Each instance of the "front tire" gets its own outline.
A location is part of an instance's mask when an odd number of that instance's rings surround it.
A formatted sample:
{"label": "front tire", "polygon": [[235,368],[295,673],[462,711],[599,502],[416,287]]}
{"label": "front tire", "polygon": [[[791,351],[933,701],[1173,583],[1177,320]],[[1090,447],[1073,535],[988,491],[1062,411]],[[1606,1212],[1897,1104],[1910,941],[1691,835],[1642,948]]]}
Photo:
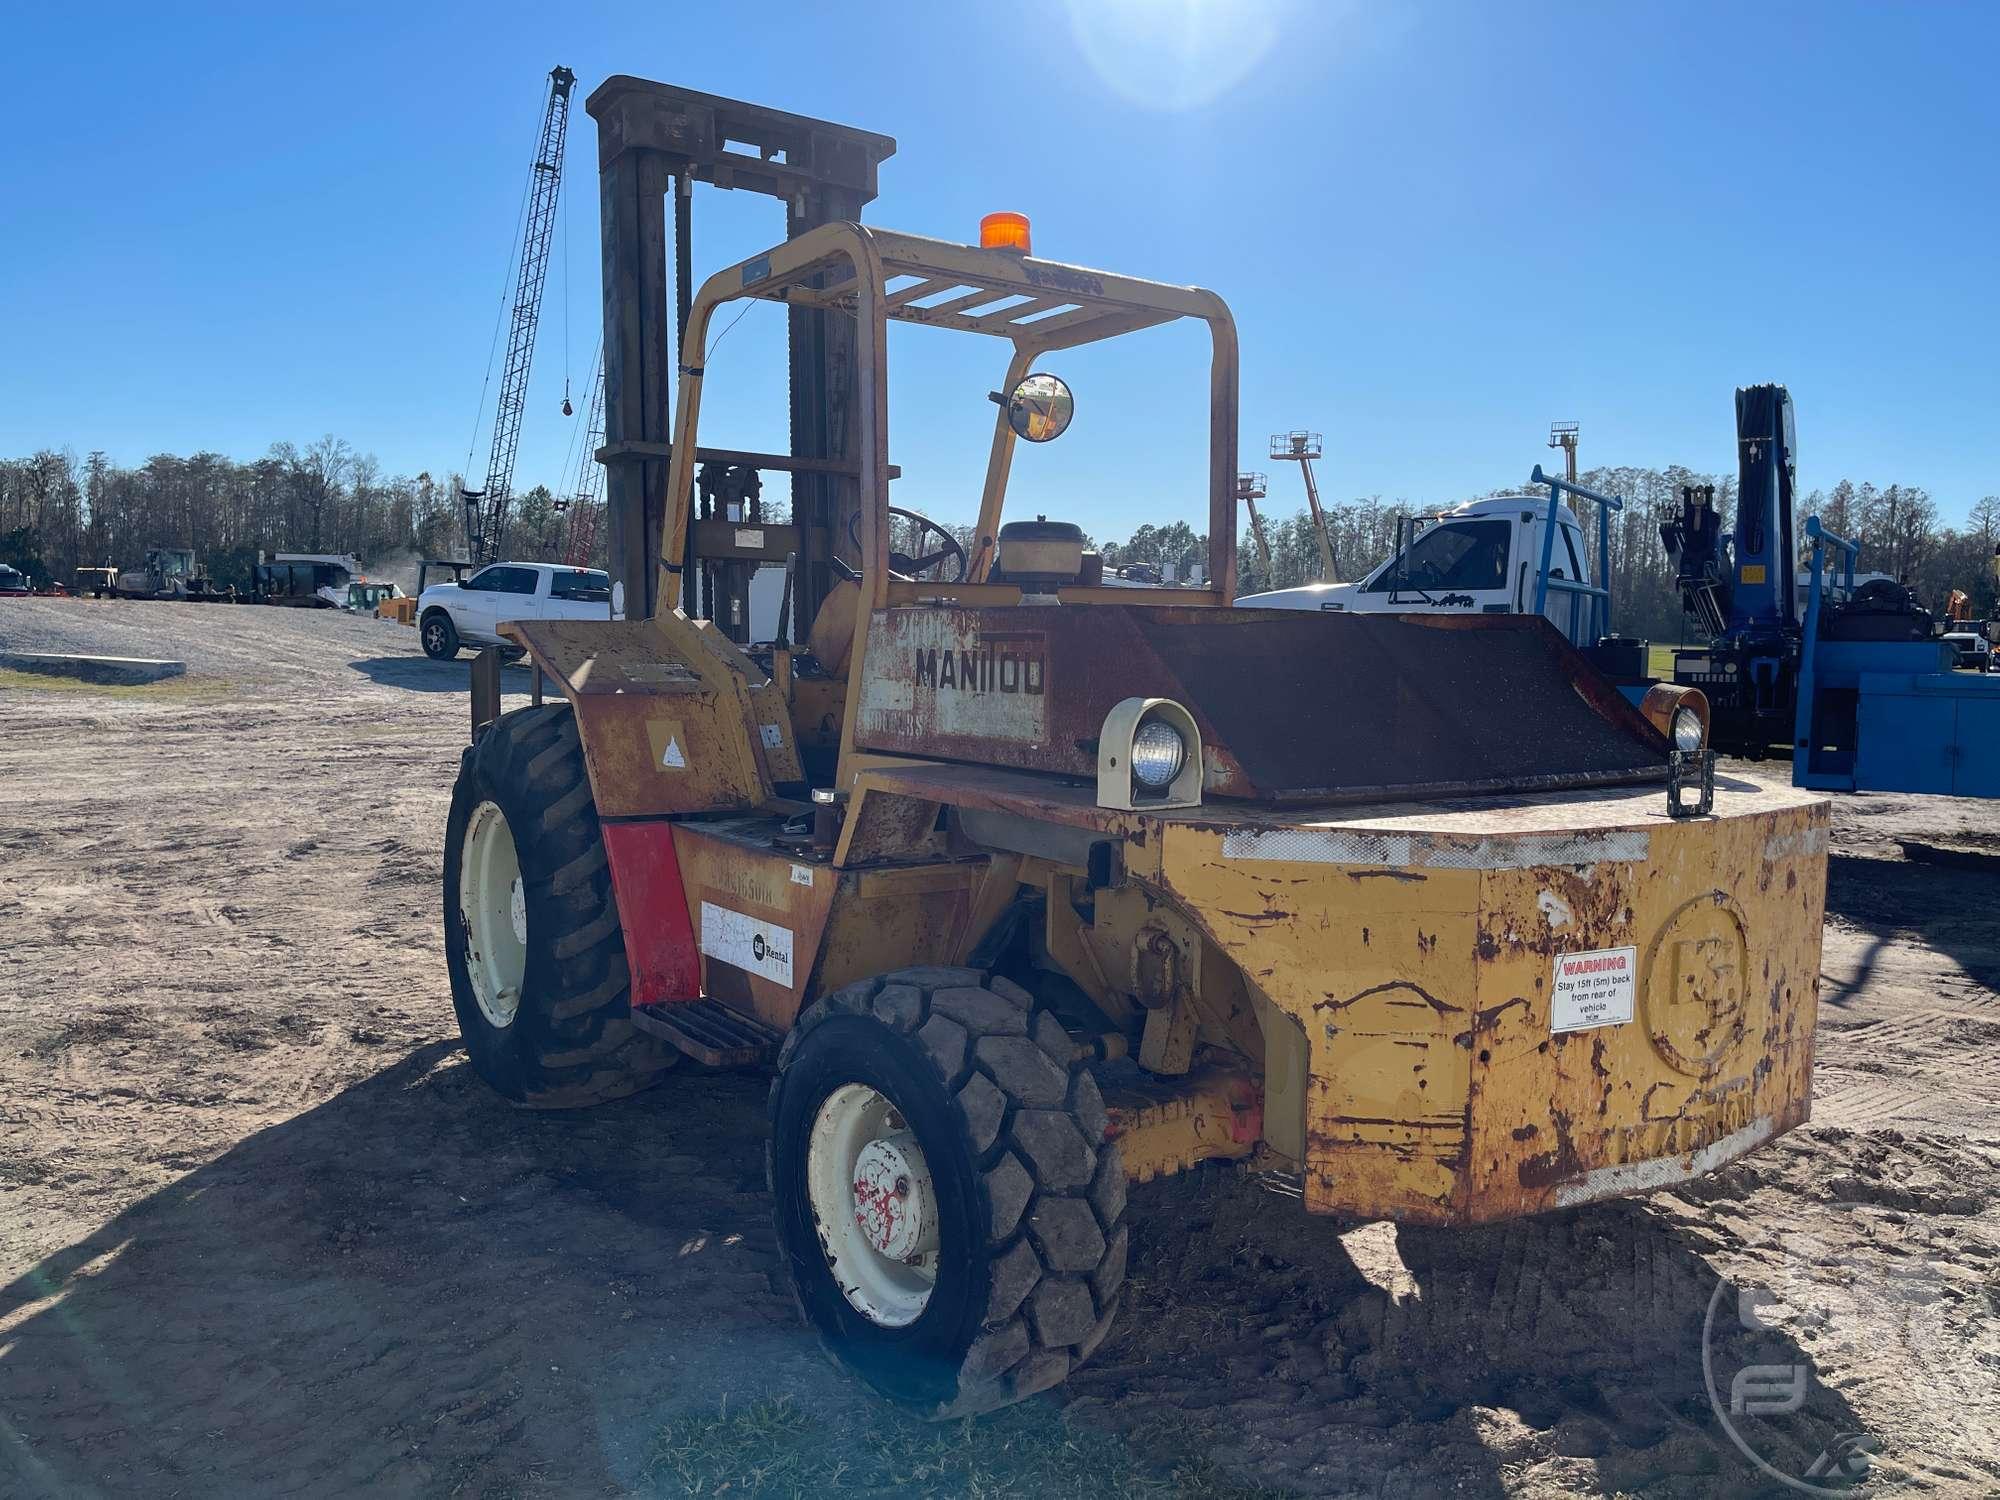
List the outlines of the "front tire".
{"label": "front tire", "polygon": [[454,1007],[474,1072],[501,1095],[519,1104],[542,1107],[575,1107],[620,1097],[655,1083],[681,1054],[633,1028],[629,1006],[629,973],[603,842],[571,707],[563,702],[516,710],[497,718],[464,753],[447,821],[444,866],[445,949]]}
{"label": "front tire", "polygon": [[801,1311],[833,1356],[886,1396],[936,1419],[975,1414],[1019,1401],[1059,1383],[1101,1344],[1114,1320],[1127,1262],[1126,1180],[1098,1090],[1056,1018],[1009,981],[970,969],[931,967],[902,970],[845,987],[804,1010],[781,1053],[771,1095],[767,1164],[783,1261]]}
{"label": "front tire", "polygon": [[424,616],[420,628],[420,642],[426,655],[435,660],[451,660],[457,656],[461,645],[459,634],[448,613],[437,608]]}

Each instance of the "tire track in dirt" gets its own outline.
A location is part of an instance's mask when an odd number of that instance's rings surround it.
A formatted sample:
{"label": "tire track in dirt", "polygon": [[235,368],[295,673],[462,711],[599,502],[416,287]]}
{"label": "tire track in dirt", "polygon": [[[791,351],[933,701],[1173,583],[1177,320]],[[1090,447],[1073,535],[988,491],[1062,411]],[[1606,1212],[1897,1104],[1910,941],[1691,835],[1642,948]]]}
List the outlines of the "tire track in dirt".
{"label": "tire track in dirt", "polygon": [[[11,693],[0,783],[35,788],[32,812],[0,810],[0,1079],[0,1420],[0,1492],[477,1494],[633,1492],[650,1436],[669,1415],[781,1390],[828,1418],[858,1410],[782,1297],[762,1182],[762,1080],[685,1074],[655,1093],[575,1115],[509,1111],[472,1080],[455,1045],[435,926],[443,812],[463,733],[463,668],[423,662],[409,632],[315,614],[137,604],[63,620],[105,632],[76,648],[162,655],[129,633],[199,628],[212,670],[245,684],[194,707]],[[1454,1234],[1313,1221],[1245,1176],[1205,1172],[1135,1190],[1129,1311],[1096,1359],[1059,1392],[1073,1421],[1150,1443],[1163,1422],[1240,1473],[1307,1494],[1752,1495],[1770,1491],[1717,1428],[1701,1378],[1701,1321],[1719,1278],[1767,1274],[1796,1243],[1825,1249],[1807,1272],[1866,1288],[1922,1266],[1935,1293],[1922,1327],[1987,1375],[1963,1400],[1927,1406],[1923,1390],[1961,1391],[1965,1362],[1937,1364],[1891,1319],[1783,1331],[1816,1373],[1791,1454],[1857,1429],[1879,1434],[1932,1494],[2000,1489],[1991,1383],[2000,1267],[2000,1147],[1991,1088],[1998,892],[1960,871],[1947,887],[1893,858],[1889,829],[1943,814],[1872,806],[1837,826],[1817,1123],[1684,1191]]]}

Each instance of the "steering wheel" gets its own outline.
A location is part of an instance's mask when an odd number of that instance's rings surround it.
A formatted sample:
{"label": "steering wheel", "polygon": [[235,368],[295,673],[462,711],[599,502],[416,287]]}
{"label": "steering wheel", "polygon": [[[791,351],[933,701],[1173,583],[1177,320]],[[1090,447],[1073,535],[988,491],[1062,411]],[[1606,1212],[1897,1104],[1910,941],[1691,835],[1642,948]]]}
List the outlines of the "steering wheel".
{"label": "steering wheel", "polygon": [[[967,575],[968,561],[964,547],[944,526],[928,517],[907,509],[892,506],[887,508],[888,515],[905,519],[917,526],[919,538],[934,533],[942,543],[939,550],[920,557],[914,557],[893,549],[888,553],[891,575],[903,581],[913,581],[919,574],[952,561],[957,565],[951,576],[932,580],[944,583],[961,583]],[[861,513],[858,509],[850,517],[848,525],[851,540],[858,552],[862,545],[859,532]]]}

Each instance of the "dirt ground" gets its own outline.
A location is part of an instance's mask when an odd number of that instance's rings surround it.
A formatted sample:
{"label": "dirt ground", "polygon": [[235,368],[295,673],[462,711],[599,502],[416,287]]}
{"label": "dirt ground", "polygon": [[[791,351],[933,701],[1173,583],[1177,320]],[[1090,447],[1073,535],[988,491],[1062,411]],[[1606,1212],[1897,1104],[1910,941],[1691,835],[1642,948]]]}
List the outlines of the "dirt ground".
{"label": "dirt ground", "polygon": [[[511,1111],[470,1076],[455,1037],[438,935],[439,846],[466,713],[466,665],[424,661],[407,628],[320,613],[118,602],[0,601],[0,647],[184,656],[191,675],[148,690],[0,684],[0,1495],[1200,1494],[1709,1496],[1788,1493],[1745,1449],[1786,1474],[1874,1465],[1865,1493],[2000,1493],[2000,807],[1917,798],[1844,798],[1836,809],[1814,1123],[1693,1187],[1468,1233],[1309,1221],[1269,1185],[1221,1172],[1138,1190],[1128,1311],[1094,1362],[1050,1398],[988,1422],[934,1430],[884,1414],[823,1363],[780,1292],[762,1181],[763,1081],[750,1075],[678,1075],[662,1090],[585,1113]],[[1707,1393],[1751,1364],[1806,1372],[1802,1408],[1724,1428]]]}

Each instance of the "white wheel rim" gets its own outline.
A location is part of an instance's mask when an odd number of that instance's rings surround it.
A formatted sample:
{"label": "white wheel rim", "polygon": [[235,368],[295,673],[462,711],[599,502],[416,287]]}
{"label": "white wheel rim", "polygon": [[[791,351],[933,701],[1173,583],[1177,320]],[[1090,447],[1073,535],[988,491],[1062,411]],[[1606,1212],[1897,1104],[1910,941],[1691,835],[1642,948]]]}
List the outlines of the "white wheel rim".
{"label": "white wheel rim", "polygon": [[517,1015],[525,972],[527,928],[525,897],[517,849],[503,811],[491,800],[481,802],[469,819],[461,857],[460,904],[467,937],[466,965],[477,1004],[487,1020],[498,1029],[510,1026]]}
{"label": "white wheel rim", "polygon": [[905,1119],[888,1098],[864,1084],[837,1087],[821,1104],[809,1137],[805,1181],[817,1231],[833,1278],[850,1304],[872,1322],[885,1327],[907,1327],[922,1314],[936,1285],[939,1259],[936,1194],[927,1162]]}

